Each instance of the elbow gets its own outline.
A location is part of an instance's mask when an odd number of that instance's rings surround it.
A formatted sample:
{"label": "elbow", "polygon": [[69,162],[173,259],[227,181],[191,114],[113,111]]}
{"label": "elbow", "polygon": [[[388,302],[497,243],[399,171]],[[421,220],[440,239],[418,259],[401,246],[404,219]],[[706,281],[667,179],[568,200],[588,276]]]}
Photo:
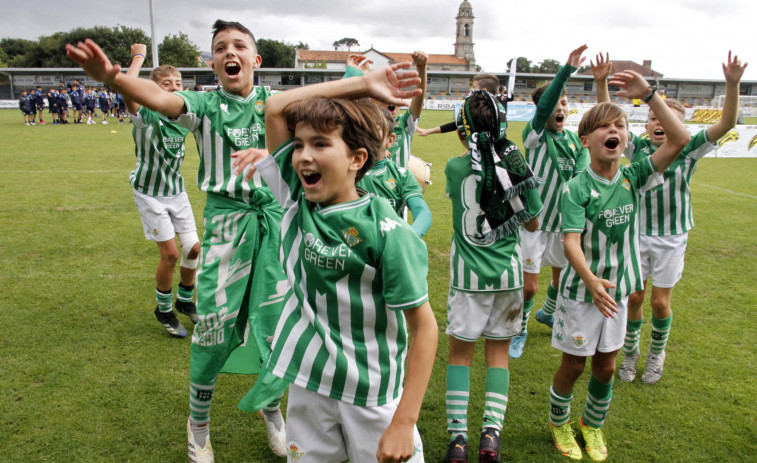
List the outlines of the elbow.
{"label": "elbow", "polygon": [[539,223],[538,217],[529,221],[524,224],[524,227],[527,231],[532,232],[536,231],[538,229]]}

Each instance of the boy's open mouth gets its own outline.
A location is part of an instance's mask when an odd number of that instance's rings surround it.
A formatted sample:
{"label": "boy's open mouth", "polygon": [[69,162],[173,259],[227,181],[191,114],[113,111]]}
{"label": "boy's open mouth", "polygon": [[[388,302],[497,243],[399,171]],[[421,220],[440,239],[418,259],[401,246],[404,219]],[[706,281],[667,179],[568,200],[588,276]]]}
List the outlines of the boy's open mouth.
{"label": "boy's open mouth", "polygon": [[238,75],[241,71],[241,68],[239,64],[234,62],[228,62],[225,66],[225,71],[227,75],[234,76]]}
{"label": "boy's open mouth", "polygon": [[615,138],[610,138],[608,139],[607,139],[604,145],[607,149],[613,150],[617,148],[619,144],[619,139]]}
{"label": "boy's open mouth", "polygon": [[654,135],[658,137],[661,137],[665,135],[665,134],[664,130],[660,129],[656,129],[654,132]]}
{"label": "boy's open mouth", "polygon": [[564,121],[565,117],[564,115],[560,114],[558,115],[556,115],[555,120],[557,123],[562,123]]}
{"label": "boy's open mouth", "polygon": [[321,174],[316,172],[310,171],[302,171],[301,174],[302,178],[306,185],[311,186],[317,184],[321,177]]}

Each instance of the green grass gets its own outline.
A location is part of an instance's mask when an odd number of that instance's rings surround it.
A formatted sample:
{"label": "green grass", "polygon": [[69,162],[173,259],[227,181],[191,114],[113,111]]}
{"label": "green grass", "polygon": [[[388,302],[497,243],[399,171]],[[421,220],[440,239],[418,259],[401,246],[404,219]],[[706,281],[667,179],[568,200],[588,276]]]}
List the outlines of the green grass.
{"label": "green grass", "polygon": [[[171,339],[154,319],[154,273],[158,255],[154,245],[145,241],[127,177],[134,164],[130,124],[24,127],[19,111],[0,111],[0,159],[5,170],[0,187],[0,369],[0,460],[13,462],[186,461],[186,433],[189,340]],[[613,402],[605,428],[613,461],[751,461],[757,453],[757,426],[755,369],[757,324],[752,313],[757,304],[753,273],[757,250],[757,187],[753,180],[757,167],[756,159],[703,159],[692,183],[697,227],[691,232],[685,273],[672,298],[675,318],[663,380],[653,387],[615,382]],[[418,425],[424,439],[426,462],[440,461],[446,449],[445,380],[447,341],[444,334],[452,208],[445,196],[443,169],[447,159],[463,151],[454,133],[414,139],[413,153],[432,163],[432,183],[425,195],[435,218],[428,235],[430,300],[440,326],[440,342],[434,372]],[[508,411],[503,434],[503,461],[565,461],[553,448],[547,424],[548,390],[561,355],[550,347],[550,332],[532,319],[524,357],[512,361]],[[212,441],[220,461],[249,462],[277,461],[267,448],[264,425],[254,416],[239,411],[235,406],[255,378],[224,374],[219,381],[212,410]],[[484,363],[480,345],[471,374],[472,394],[469,418],[474,455],[483,406]],[[193,184],[199,158],[191,142],[184,170],[198,225],[205,199]],[[588,370],[576,385],[572,416],[578,418],[585,396]],[[427,128],[451,120],[451,112],[425,112],[421,125]],[[649,316],[642,331],[642,350],[649,348]],[[519,143],[523,123],[513,123],[509,135]],[[546,275],[544,271],[537,309],[543,300]]]}

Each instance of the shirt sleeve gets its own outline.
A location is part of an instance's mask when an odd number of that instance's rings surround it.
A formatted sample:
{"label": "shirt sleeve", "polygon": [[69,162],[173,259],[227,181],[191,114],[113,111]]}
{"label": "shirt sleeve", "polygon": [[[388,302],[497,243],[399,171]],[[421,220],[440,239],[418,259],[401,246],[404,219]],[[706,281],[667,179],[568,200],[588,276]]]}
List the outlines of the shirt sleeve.
{"label": "shirt sleeve", "polygon": [[562,221],[562,226],[561,228],[563,233],[581,233],[585,230],[586,220],[586,216],[585,203],[582,197],[579,183],[575,181],[571,181],[563,185],[562,194],[560,200],[560,210]]}
{"label": "shirt sleeve", "polygon": [[410,226],[391,211],[384,218],[378,217],[380,230],[378,236],[383,236],[384,246],[380,270],[382,276],[384,297],[388,309],[395,310],[402,310],[415,308],[428,300],[428,287],[427,283],[428,263],[428,256],[425,243],[421,240]]}
{"label": "shirt sleeve", "polygon": [[199,129],[204,113],[205,106],[204,104],[205,98],[201,95],[206,95],[205,93],[190,91],[178,91],[174,93],[181,97],[184,101],[186,112],[176,119],[176,122],[180,125],[193,132]]}
{"label": "shirt sleeve", "polygon": [[300,196],[302,190],[302,186],[298,177],[292,165],[292,156],[294,149],[293,140],[289,141],[280,146],[273,154],[264,158],[255,164],[255,167],[271,190],[273,195],[285,210],[291,208]]}
{"label": "shirt sleeve", "polygon": [[549,118],[560,100],[562,93],[569,76],[577,69],[567,64],[561,67],[548,87],[541,96],[537,105],[536,112],[532,121],[532,128],[538,133],[543,131]]}

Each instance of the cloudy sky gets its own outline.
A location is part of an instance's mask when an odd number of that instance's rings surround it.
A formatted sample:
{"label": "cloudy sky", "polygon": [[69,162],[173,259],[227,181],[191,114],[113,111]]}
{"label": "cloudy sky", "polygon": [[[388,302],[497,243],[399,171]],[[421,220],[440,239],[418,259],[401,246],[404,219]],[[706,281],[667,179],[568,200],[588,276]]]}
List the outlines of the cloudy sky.
{"label": "cloudy sky", "polygon": [[[725,61],[729,49],[734,50],[743,61],[752,62],[744,75],[744,80],[757,80],[757,39],[754,33],[757,4],[754,0],[637,0],[621,2],[590,0],[571,2],[552,0],[531,1],[471,0],[475,18],[473,33],[477,63],[486,71],[502,72],[510,58],[523,55],[535,63],[547,59],[566,60],[571,50],[584,43],[589,45],[588,55],[591,59],[600,51],[609,51],[611,59],[637,61],[652,60],[652,67],[667,77],[714,79],[722,78],[721,62]],[[157,32],[158,37],[183,32],[202,50],[210,50],[210,28],[215,19],[237,20],[251,28],[256,37],[309,44],[311,49],[331,49],[331,43],[346,36],[358,39],[361,49],[373,48],[387,52],[408,52],[419,49],[432,53],[453,54],[455,19],[461,0],[381,0],[374,2],[347,0],[211,0],[154,0]],[[39,0],[32,3],[3,1],[0,36],[31,39],[79,27],[122,25],[141,28],[150,35],[149,0],[109,0],[105,2],[78,0]]]}

